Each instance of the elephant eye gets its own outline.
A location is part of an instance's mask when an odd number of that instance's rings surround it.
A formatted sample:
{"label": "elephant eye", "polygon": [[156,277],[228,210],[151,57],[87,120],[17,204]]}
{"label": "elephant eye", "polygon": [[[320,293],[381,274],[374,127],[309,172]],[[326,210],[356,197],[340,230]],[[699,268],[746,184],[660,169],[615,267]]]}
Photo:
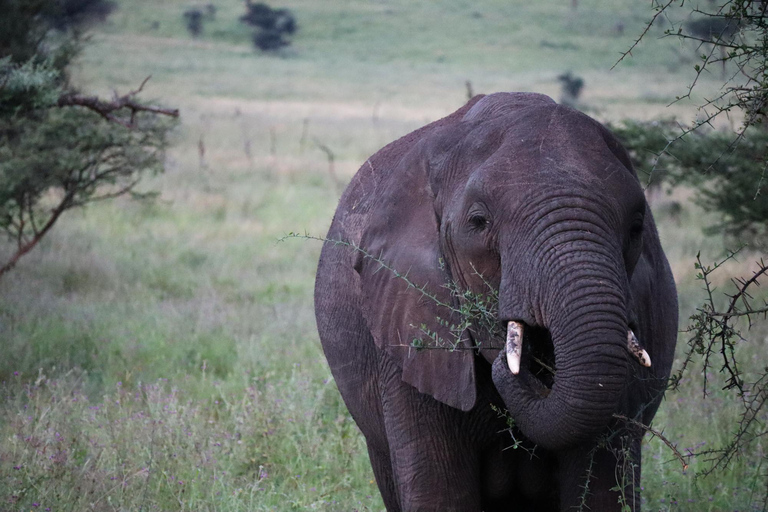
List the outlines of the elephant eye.
{"label": "elephant eye", "polygon": [[643,220],[635,220],[632,224],[630,228],[629,236],[631,241],[635,241],[639,240],[642,236],[643,230]]}
{"label": "elephant eye", "polygon": [[474,231],[482,231],[488,227],[489,223],[489,219],[484,215],[479,213],[475,213],[470,215],[469,222],[470,227]]}

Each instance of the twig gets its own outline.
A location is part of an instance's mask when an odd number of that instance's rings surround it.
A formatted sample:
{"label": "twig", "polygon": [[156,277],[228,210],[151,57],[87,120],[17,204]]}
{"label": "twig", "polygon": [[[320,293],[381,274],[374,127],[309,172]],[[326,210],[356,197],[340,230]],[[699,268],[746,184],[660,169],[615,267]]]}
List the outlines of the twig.
{"label": "twig", "polygon": [[617,414],[613,414],[614,418],[624,421],[638,427],[654,436],[658,438],[672,451],[675,456],[681,463],[683,470],[687,470],[688,466],[683,455],[679,451],[675,445],[670,441],[660,432],[647,425],[623,415]]}
{"label": "twig", "polygon": [[617,61],[611,68],[611,71],[628,56],[639,44],[646,35],[657,19],[675,0],[668,0],[664,6],[657,8],[657,11],[652,18],[646,25],[643,31],[640,35],[634,42],[629,49],[622,53],[620,57]]}

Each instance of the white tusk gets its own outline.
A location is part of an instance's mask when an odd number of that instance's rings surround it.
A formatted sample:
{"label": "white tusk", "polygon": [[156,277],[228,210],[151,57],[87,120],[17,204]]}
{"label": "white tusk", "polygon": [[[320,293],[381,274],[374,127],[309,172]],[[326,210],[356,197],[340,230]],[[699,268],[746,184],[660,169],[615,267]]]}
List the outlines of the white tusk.
{"label": "white tusk", "polygon": [[508,366],[512,374],[518,375],[520,368],[523,334],[523,324],[513,321],[508,321],[507,333],[505,349]]}
{"label": "white tusk", "polygon": [[629,351],[639,362],[643,366],[647,367],[651,367],[651,361],[649,356],[647,352],[640,344],[632,329],[628,330],[627,342],[627,346]]}

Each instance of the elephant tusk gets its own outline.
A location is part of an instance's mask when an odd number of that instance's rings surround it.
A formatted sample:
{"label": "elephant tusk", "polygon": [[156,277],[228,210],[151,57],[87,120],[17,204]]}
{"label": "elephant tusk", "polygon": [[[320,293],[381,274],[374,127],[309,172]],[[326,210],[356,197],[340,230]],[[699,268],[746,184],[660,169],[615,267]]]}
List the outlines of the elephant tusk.
{"label": "elephant tusk", "polygon": [[512,374],[518,375],[520,368],[523,334],[523,324],[513,321],[509,321],[507,327],[507,332],[505,349],[508,366]]}
{"label": "elephant tusk", "polygon": [[647,367],[651,367],[651,361],[649,356],[647,352],[640,344],[632,329],[628,330],[627,344],[629,352],[639,361],[641,365]]}

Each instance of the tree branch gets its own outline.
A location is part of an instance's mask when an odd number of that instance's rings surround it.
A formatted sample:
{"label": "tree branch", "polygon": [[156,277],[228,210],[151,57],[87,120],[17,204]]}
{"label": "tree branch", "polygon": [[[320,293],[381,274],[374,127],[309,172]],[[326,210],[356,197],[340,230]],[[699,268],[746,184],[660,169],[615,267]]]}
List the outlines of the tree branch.
{"label": "tree branch", "polygon": [[33,249],[50,229],[63,212],[69,208],[73,193],[71,192],[64,196],[56,208],[52,210],[51,215],[45,224],[34,236],[30,241],[21,245],[16,252],[0,269],[0,277],[12,269],[21,257]]}
{"label": "tree branch", "polygon": [[[104,101],[95,96],[86,96],[72,93],[63,95],[57,100],[57,107],[76,106],[84,107],[97,113],[107,120],[121,125],[131,129],[135,128],[135,116],[137,112],[147,112],[174,117],[179,117],[179,109],[171,109],[148,105],[145,105],[136,101],[135,96],[142,91],[144,86],[150,78],[149,75],[141,84],[139,88],[122,96],[117,96],[111,101]],[[115,113],[123,109],[130,110],[130,115],[129,120],[124,119],[115,115]]]}

